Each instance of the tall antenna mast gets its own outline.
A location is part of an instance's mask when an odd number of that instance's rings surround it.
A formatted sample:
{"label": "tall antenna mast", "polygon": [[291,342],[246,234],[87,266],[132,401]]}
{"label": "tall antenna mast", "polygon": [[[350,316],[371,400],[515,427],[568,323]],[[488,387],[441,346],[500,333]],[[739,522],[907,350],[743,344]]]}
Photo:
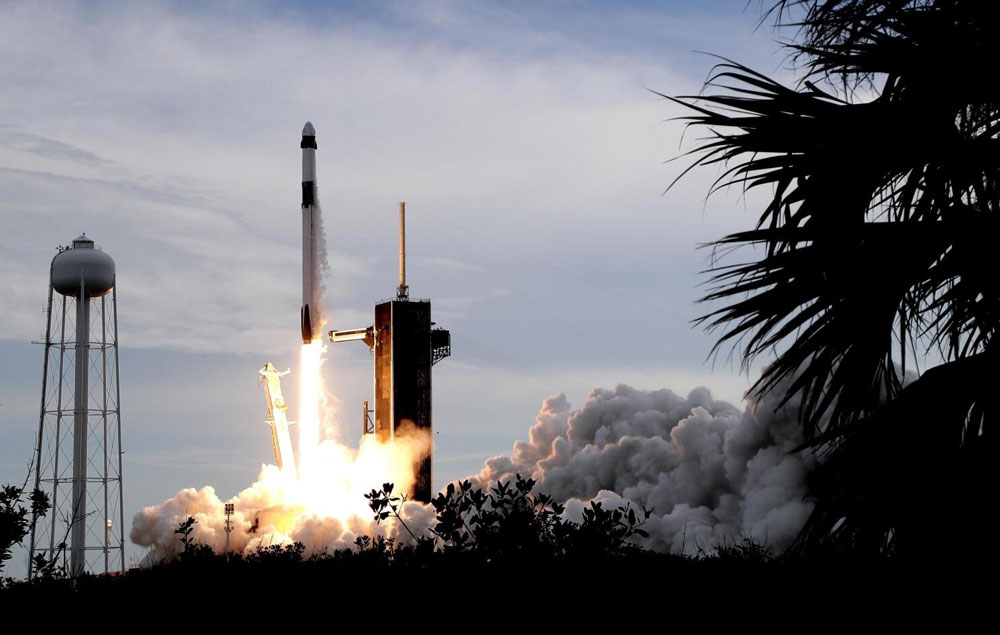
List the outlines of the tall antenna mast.
{"label": "tall antenna mast", "polygon": [[399,202],[399,284],[397,288],[397,300],[408,300],[408,287],[406,283],[405,258],[405,202]]}

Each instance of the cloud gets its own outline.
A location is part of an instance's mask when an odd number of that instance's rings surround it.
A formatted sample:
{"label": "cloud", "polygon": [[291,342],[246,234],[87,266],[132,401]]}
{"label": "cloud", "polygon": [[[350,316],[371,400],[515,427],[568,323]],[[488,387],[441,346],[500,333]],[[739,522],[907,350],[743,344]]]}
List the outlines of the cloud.
{"label": "cloud", "polygon": [[[533,219],[572,212],[577,218],[602,217],[610,207],[634,206],[641,191],[654,204],[660,190],[659,162],[675,131],[656,127],[665,106],[635,82],[636,74],[662,82],[674,75],[657,60],[615,52],[580,49],[567,34],[552,36],[543,48],[531,44],[552,35],[509,14],[490,39],[477,44],[445,36],[467,22],[484,30],[498,15],[446,3],[439,7],[448,20],[413,16],[403,7],[387,9],[394,19],[368,15],[305,25],[281,14],[249,13],[220,21],[160,5],[124,8],[45,3],[32,7],[10,4],[0,10],[0,78],[9,89],[0,117],[0,185],[10,194],[0,206],[18,240],[13,254],[25,267],[3,273],[5,286],[20,289],[13,306],[43,304],[45,272],[53,247],[86,230],[117,260],[120,276],[122,341],[131,345],[225,351],[267,349],[288,310],[298,309],[297,136],[302,120],[313,119],[319,132],[319,171],[334,280],[342,304],[364,307],[392,290],[393,232],[374,225],[382,209],[404,198],[515,244],[521,221],[534,241]],[[426,271],[423,296],[458,284],[451,296],[486,296],[495,285],[482,285],[484,269],[448,247],[450,238],[428,232],[429,221],[412,228],[411,250],[415,271]],[[35,335],[34,318],[0,321],[0,338],[21,339]],[[477,313],[451,309],[454,318],[476,319]],[[437,39],[420,38],[421,29],[436,29]],[[497,219],[506,228],[492,232]]]}
{"label": "cloud", "polygon": [[90,152],[67,143],[37,135],[12,130],[9,125],[0,125],[0,147],[36,154],[45,158],[67,160],[89,166],[98,165],[106,165],[110,162]]}

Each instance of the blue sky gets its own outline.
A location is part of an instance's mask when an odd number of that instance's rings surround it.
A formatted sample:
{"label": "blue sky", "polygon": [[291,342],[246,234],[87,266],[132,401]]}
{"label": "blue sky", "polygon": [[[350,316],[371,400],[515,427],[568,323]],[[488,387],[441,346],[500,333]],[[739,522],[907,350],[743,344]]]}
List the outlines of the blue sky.
{"label": "blue sky", "polygon": [[[453,332],[453,357],[435,367],[435,485],[473,472],[525,434],[544,398],[563,391],[579,407],[591,389],[619,383],[684,392],[703,384],[725,399],[738,400],[749,382],[724,361],[705,361],[713,339],[691,325],[710,253],[696,246],[753,223],[752,203],[733,191],[704,200],[715,172],[698,171],[663,193],[685,162],[663,163],[686,149],[679,109],[651,93],[695,94],[715,61],[705,51],[740,60],[764,72],[786,76],[773,28],[760,26],[757,2],[684,2],[419,3],[180,3],[5,3],[0,6],[0,204],[0,282],[5,290],[0,332],[0,482],[21,481],[37,429],[42,351],[33,341],[43,332],[48,264],[57,247],[86,230],[118,265],[126,517],[186,486],[213,484],[225,497],[248,485],[271,452],[257,370],[267,361],[294,370],[298,351],[299,270],[299,130],[310,119],[318,133],[318,175],[331,264],[328,299],[335,327],[367,327],[374,302],[392,294],[395,283],[395,208],[407,200],[410,287],[413,296],[433,298],[435,321]],[[371,360],[361,344],[340,346],[327,355],[328,389],[337,396],[343,440],[357,442],[360,404],[371,391]],[[285,393],[295,394],[294,372]]]}

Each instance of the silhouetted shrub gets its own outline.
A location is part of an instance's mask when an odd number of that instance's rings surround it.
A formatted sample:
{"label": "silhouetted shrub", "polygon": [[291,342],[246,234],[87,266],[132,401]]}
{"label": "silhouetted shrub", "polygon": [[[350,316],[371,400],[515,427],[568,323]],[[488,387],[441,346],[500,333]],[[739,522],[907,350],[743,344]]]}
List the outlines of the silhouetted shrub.
{"label": "silhouetted shrub", "polygon": [[413,539],[415,549],[431,550],[438,549],[445,553],[472,553],[483,561],[565,557],[587,558],[619,555],[638,548],[629,540],[634,536],[648,536],[642,528],[653,509],[642,509],[639,515],[629,504],[615,509],[605,509],[600,502],[592,502],[584,509],[582,523],[572,522],[563,516],[564,506],[543,493],[532,493],[537,482],[518,474],[513,481],[499,481],[486,492],[467,481],[450,484],[432,500],[437,522],[429,536],[416,536],[400,515],[405,496],[393,496],[394,485],[386,482],[381,489],[366,494],[376,522],[381,522],[392,516]]}
{"label": "silhouetted shrub", "polygon": [[[29,501],[27,508],[22,500],[27,488],[23,484],[19,487],[15,485],[5,484],[0,489],[0,572],[11,557],[13,546],[22,544],[31,527],[31,523],[37,518],[46,514],[50,506],[49,500],[46,494],[38,489],[34,489],[28,497]],[[51,564],[39,554],[40,563],[45,565],[46,570],[51,570]],[[0,577],[0,586],[6,583]],[[29,522],[29,511],[31,515]]]}

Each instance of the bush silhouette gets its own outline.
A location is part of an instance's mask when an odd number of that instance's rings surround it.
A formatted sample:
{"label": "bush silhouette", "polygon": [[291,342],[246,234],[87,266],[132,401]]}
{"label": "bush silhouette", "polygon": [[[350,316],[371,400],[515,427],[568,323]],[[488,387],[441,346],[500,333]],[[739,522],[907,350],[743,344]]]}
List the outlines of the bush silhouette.
{"label": "bush silhouette", "polygon": [[436,513],[436,523],[429,536],[415,536],[400,515],[405,496],[393,496],[393,484],[387,483],[380,489],[366,494],[376,522],[381,522],[392,516],[414,540],[416,547],[450,553],[469,553],[484,561],[539,558],[588,558],[620,555],[639,548],[630,541],[635,536],[648,537],[643,527],[653,510],[643,508],[639,514],[628,504],[617,509],[605,509],[600,502],[592,502],[584,510],[581,524],[563,518],[564,506],[543,493],[532,493],[537,482],[517,474],[513,480],[498,481],[485,492],[467,480],[450,484],[431,501]]}
{"label": "bush silhouette", "polygon": [[[11,556],[14,545],[21,545],[31,528],[32,524],[37,518],[46,514],[50,506],[49,500],[46,494],[38,489],[34,489],[30,494],[27,508],[23,499],[26,489],[26,485],[17,486],[5,483],[0,490],[0,573]],[[50,563],[39,553],[35,561],[36,566],[41,565],[44,570],[51,570]]]}

